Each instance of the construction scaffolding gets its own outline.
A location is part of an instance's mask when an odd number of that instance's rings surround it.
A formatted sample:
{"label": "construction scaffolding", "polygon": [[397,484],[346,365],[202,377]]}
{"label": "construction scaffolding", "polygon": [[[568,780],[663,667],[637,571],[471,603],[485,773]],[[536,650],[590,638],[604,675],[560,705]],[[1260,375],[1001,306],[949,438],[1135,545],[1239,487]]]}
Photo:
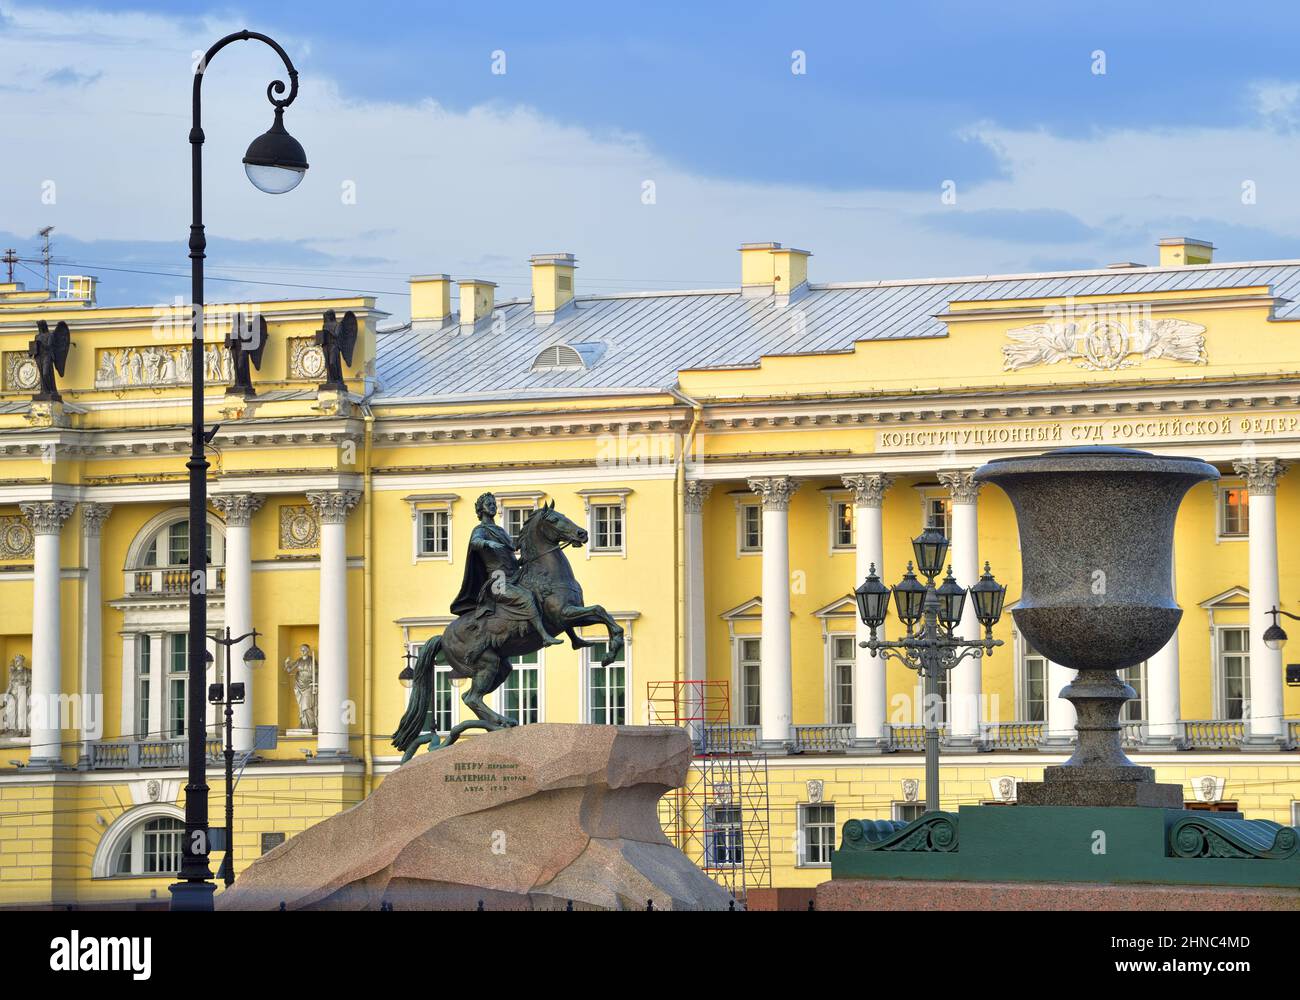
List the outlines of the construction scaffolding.
{"label": "construction scaffolding", "polygon": [[655,681],[648,684],[649,721],[653,724],[678,726],[686,731],[694,746],[693,759],[683,786],[664,796],[659,803],[661,825],[666,835],[694,864],[729,891],[743,905],[748,889],[770,887],[772,880],[766,755],[757,751],[754,728],[731,725],[729,686],[726,681]]}

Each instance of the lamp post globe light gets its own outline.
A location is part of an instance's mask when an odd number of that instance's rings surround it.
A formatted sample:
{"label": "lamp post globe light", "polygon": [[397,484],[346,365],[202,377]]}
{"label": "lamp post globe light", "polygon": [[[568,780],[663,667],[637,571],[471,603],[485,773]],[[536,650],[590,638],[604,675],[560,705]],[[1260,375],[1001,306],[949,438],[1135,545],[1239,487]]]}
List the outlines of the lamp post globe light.
{"label": "lamp post globe light", "polygon": [[[950,566],[941,585],[934,584],[948,553],[949,541],[938,528],[928,528],[913,541],[915,564],[927,581],[922,585],[909,561],[903,580],[889,589],[877,578],[874,563],[855,593],[859,614],[871,636],[859,645],[885,660],[895,659],[924,678],[924,703],[926,794],[926,812],[939,810],[939,728],[937,708],[939,701],[939,679],[965,659],[991,655],[994,648],[1004,643],[991,637],[993,627],[1001,617],[1006,588],[994,580],[987,562],[979,582],[966,589],[955,580]],[[986,631],[983,639],[966,639],[955,635],[967,597],[971,599],[978,621]],[[896,614],[907,630],[905,638],[894,641],[877,640],[876,633],[887,618],[891,594],[894,600]]]}
{"label": "lamp post globe light", "polygon": [[267,86],[267,97],[275,110],[272,127],[250,144],[243,162],[250,181],[260,190],[270,193],[285,193],[298,185],[308,166],[303,149],[283,128],[283,111],[298,95],[298,74],[284,48],[264,34],[245,30],[224,36],[209,48],[195,69],[192,96],[192,125],[189,135],[192,158],[192,219],[188,244],[191,267],[191,328],[192,384],[191,413],[192,451],[187,467],[189,474],[189,537],[188,712],[188,775],[185,793],[185,825],[179,881],[170,886],[172,910],[212,910],[215,887],[209,866],[208,809],[205,750],[206,712],[204,690],[207,656],[206,560],[205,531],[207,500],[206,479],[209,465],[205,456],[204,401],[203,330],[205,240],[202,205],[202,148],[205,138],[201,121],[202,82],[213,57],[230,43],[252,39],[265,43],[279,55],[285,67],[289,83],[276,79]]}
{"label": "lamp post globe light", "polygon": [[[1263,641],[1268,648],[1275,651],[1280,651],[1288,640],[1288,635],[1279,623],[1279,616],[1282,615],[1293,620],[1300,620],[1300,616],[1295,615],[1275,607],[1265,613],[1272,616],[1273,621],[1263,634]],[[1286,664],[1285,669],[1285,680],[1287,685],[1293,687],[1300,687],[1300,664]]]}

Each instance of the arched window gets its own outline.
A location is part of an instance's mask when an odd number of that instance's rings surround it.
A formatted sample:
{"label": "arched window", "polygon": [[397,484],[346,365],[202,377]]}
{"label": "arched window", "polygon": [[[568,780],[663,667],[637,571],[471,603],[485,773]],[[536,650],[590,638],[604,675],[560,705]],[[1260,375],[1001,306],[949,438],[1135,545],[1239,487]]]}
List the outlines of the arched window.
{"label": "arched window", "polygon": [[[189,565],[189,542],[188,519],[170,523],[166,529],[158,532],[145,550],[143,565],[148,567],[165,568]],[[206,561],[211,564],[213,554],[212,545],[213,537],[212,526],[209,522],[206,526]]]}
{"label": "arched window", "polygon": [[122,845],[115,860],[113,871],[113,876],[146,875],[158,875],[175,876],[180,870],[184,823],[174,818],[164,817],[146,821],[138,825]]}
{"label": "arched window", "polygon": [[184,830],[183,814],[180,808],[168,801],[135,807],[119,817],[106,831],[97,848],[92,863],[92,875],[97,878],[154,877],[175,877],[181,865]]}

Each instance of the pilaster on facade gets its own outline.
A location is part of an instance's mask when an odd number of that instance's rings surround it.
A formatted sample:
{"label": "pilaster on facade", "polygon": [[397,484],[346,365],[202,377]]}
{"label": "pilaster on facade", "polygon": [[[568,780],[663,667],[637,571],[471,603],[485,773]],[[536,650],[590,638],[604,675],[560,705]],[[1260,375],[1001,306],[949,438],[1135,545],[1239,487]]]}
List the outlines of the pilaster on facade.
{"label": "pilaster on facade", "polygon": [[705,504],[713,491],[714,485],[711,481],[697,480],[686,480],[684,486],[685,496],[684,500],[686,512],[690,514],[697,514],[701,513]]}

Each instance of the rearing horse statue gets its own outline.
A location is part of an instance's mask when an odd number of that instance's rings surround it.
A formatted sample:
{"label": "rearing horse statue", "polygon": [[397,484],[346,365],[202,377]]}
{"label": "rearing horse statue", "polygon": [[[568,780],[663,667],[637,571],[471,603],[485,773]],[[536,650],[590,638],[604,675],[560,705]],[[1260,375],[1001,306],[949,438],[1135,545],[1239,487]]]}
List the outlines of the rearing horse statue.
{"label": "rearing horse statue", "polygon": [[[624,631],[601,605],[586,605],[563,548],[587,543],[588,533],[555,509],[554,501],[533,511],[520,530],[517,546],[495,522],[496,499],[488,492],[475,502],[480,524],[472,535],[464,585],[451,610],[459,615],[440,635],[425,641],[415,662],[410,701],[392,741],[408,761],[422,744],[432,751],[452,744],[467,728],[494,730],[518,724],[487,707],[484,698],[503,684],[512,670],[511,659],[562,641],[551,637],[565,632],[575,650],[593,645],[574,631],[581,626],[604,625],[609,635],[602,666],[614,662],[624,646]],[[450,664],[452,677],[472,680],[462,699],[478,718],[458,724],[441,740],[436,729],[434,698],[435,662]]]}

